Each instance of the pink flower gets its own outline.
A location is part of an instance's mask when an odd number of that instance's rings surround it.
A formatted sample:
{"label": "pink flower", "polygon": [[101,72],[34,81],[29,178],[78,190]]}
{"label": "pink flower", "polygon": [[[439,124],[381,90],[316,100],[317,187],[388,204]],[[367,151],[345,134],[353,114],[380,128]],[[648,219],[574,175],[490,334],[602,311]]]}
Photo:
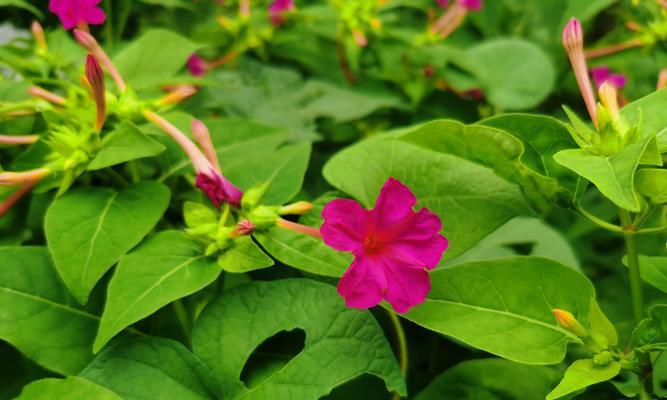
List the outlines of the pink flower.
{"label": "pink flower", "polygon": [[458,0],[457,3],[465,8],[470,11],[479,11],[482,9],[483,5],[482,0]]}
{"label": "pink flower", "polygon": [[355,308],[371,308],[385,299],[400,313],[407,312],[410,308],[423,302],[431,288],[428,272],[436,266],[448,245],[447,239],[439,234],[442,225],[438,216],[424,208],[415,213],[412,209],[417,200],[410,189],[394,178],[389,178],[381,190],[373,210],[365,210],[358,202],[347,199],[337,199],[326,205],[321,214],[325,221],[320,230],[326,244],[339,251],[353,252],[355,259],[342,277],[338,285],[338,293],[344,297],[348,306]]}
{"label": "pink flower", "polygon": [[49,10],[53,13],[57,14],[63,25],[64,29],[68,30],[73,28],[82,23],[97,25],[103,24],[105,20],[106,16],[104,12],[98,5],[102,0],[50,0],[49,5]]}
{"label": "pink flower", "polygon": [[436,0],[436,2],[440,8],[446,8],[448,4],[448,0]]}
{"label": "pink flower", "polygon": [[626,85],[627,81],[626,75],[618,74],[614,74],[610,69],[605,66],[599,66],[601,67],[592,68],[591,73],[596,86],[599,90],[603,83],[608,82],[614,86],[618,89],[622,88]]}
{"label": "pink flower", "polygon": [[269,16],[270,20],[273,25],[278,25],[282,24],[285,20],[283,14],[293,11],[295,8],[294,0],[275,0],[268,6]]}
{"label": "pink flower", "polygon": [[190,57],[187,62],[187,67],[191,75],[198,77],[205,75],[206,71],[206,64],[204,60],[195,53],[193,53]]}

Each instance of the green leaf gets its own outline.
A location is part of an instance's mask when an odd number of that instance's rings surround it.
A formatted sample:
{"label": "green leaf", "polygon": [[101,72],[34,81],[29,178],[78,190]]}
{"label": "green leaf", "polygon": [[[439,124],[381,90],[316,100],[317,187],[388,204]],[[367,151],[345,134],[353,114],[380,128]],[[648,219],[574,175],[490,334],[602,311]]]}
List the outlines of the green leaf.
{"label": "green leaf", "polygon": [[44,19],[44,14],[37,8],[26,1],[22,0],[0,0],[0,7],[15,7],[24,9],[30,12],[40,19]]}
{"label": "green leaf", "polygon": [[555,72],[551,61],[544,51],[530,42],[520,39],[495,39],[486,41],[469,49],[465,54],[466,68],[470,70],[477,79],[488,101],[496,107],[507,110],[515,110],[531,108],[540,104],[552,90],[555,79]]}
{"label": "green leaf", "polygon": [[132,340],[113,346],[99,354],[91,364],[82,372],[80,376],[107,388],[118,394],[125,400],[168,399],[190,400],[219,399],[210,374],[202,362],[177,341],[152,337],[146,337]]}
{"label": "green leaf", "polygon": [[171,31],[160,29],[155,29],[145,33],[140,38],[114,57],[114,62],[127,84],[136,90],[141,90],[151,88],[170,79],[185,66],[186,62],[193,52],[197,50],[199,46],[187,39]]}
{"label": "green leaf", "polygon": [[0,247],[0,338],[13,345],[29,358],[48,369],[65,375],[78,373],[93,358],[92,345],[99,320],[98,316],[92,314],[76,305],[60,281],[46,249],[39,247]]}
{"label": "green leaf", "polygon": [[589,328],[588,330],[593,340],[598,344],[604,348],[609,348],[618,344],[618,335],[614,326],[604,314],[595,300],[596,299],[591,298],[589,313]]}
{"label": "green leaf", "polygon": [[51,378],[35,381],[24,388],[20,397],[16,400],[79,400],[83,399],[106,400],[123,400],[123,398],[105,388],[87,380],[76,376],[71,376],[64,379],[57,379]]}
{"label": "green leaf", "polygon": [[585,388],[594,384],[604,382],[610,380],[619,374],[621,367],[619,363],[614,361],[604,366],[597,365],[590,359],[575,361],[566,371],[562,380],[558,385],[546,398],[548,400],[556,400]]}
{"label": "green leaf", "polygon": [[665,115],[664,110],[667,105],[667,88],[654,92],[627,105],[621,109],[621,116],[625,118],[629,126],[635,126],[641,123],[641,128],[640,137],[657,134],[667,128],[667,115]]}
{"label": "green leaf", "polygon": [[137,127],[128,122],[122,122],[114,131],[104,138],[103,142],[103,146],[88,166],[88,170],[96,170],[137,159],[156,156],[164,151],[165,147],[140,131]]}
{"label": "green leaf", "polygon": [[635,186],[639,194],[646,197],[654,204],[667,204],[667,169],[662,169],[646,168],[638,171],[635,176]]}
{"label": "green leaf", "polygon": [[93,348],[96,353],[114,336],[128,326],[150,315],[171,302],[196,292],[213,282],[221,272],[214,259],[205,258],[202,246],[180,231],[165,231],[152,236],[136,249],[121,259],[109,284],[106,305]]}
{"label": "green leaf", "polygon": [[579,269],[580,264],[570,244],[560,232],[538,219],[530,217],[516,217],[483,239],[475,246],[462,255],[451,261],[449,264],[500,258],[519,255],[513,248],[518,247],[528,248],[529,252],[520,254],[546,258],[556,261],[572,268]]}
{"label": "green leaf", "polygon": [[242,273],[269,267],[274,264],[273,260],[260,249],[253,241],[250,237],[244,236],[234,240],[234,245],[223,252],[218,259],[219,266],[226,271],[233,273]]}
{"label": "green leaf", "polygon": [[270,254],[281,262],[294,268],[314,274],[335,277],[340,277],[350,266],[352,259],[351,255],[333,250],[320,239],[297,233],[278,227],[265,231],[257,232],[253,235],[258,241]]}
{"label": "green leaf", "polygon": [[168,8],[179,8],[192,9],[193,7],[192,3],[188,2],[185,0],[139,0],[144,3],[149,4],[160,6]]}
{"label": "green leaf", "polygon": [[80,303],[85,304],[91,290],[108,269],[147,235],[159,220],[169,204],[170,193],[168,187],[155,182],[145,181],[119,191],[107,188],[87,187],[76,189],[55,201],[48,209],[45,219],[45,229],[48,245],[59,273],[69,290]]}
{"label": "green leaf", "polygon": [[[639,255],[639,260],[640,274],[642,279],[650,284],[666,293],[667,293],[667,257],[656,257]],[[624,258],[623,262],[627,265],[627,259]]]}
{"label": "green leaf", "polygon": [[394,139],[395,135],[383,135],[349,147],[332,157],[324,168],[323,173],[328,182],[338,189],[353,196],[367,208],[371,208],[375,202],[379,190],[390,176],[398,179],[409,187],[417,197],[419,207],[426,207],[439,216],[443,223],[443,234],[450,240],[450,247],[445,253],[444,260],[452,259],[475,245],[484,237],[516,216],[527,212],[527,208],[519,190],[513,185],[495,175],[491,170],[454,156],[432,152]]}
{"label": "green leaf", "polygon": [[524,365],[501,359],[480,359],[462,362],[440,374],[421,392],[416,396],[415,400],[511,400],[544,399],[554,385],[558,382],[559,374],[554,368]]}
{"label": "green leaf", "polygon": [[595,296],[592,284],[579,272],[550,260],[533,257],[517,257],[469,263],[447,268],[438,269],[431,273],[431,291],[422,305],[413,308],[405,317],[420,325],[491,353],[513,361],[529,364],[552,364],[560,362],[564,357],[568,342],[580,340],[571,333],[557,325],[551,311],[556,308],[569,311],[580,321],[588,321],[590,300]]}
{"label": "green leaf", "polygon": [[298,144],[285,146],[278,149],[271,149],[253,154],[247,154],[242,158],[228,162],[221,161],[224,174],[228,178],[242,189],[246,190],[259,184],[268,183],[269,187],[262,200],[263,204],[281,205],[292,199],[301,189],[310,157],[311,147],[309,143]]}
{"label": "green leaf", "polygon": [[641,159],[645,152],[651,140],[655,140],[654,136],[645,136],[634,143],[626,147],[618,153],[609,157],[595,155],[581,149],[561,150],[554,157],[557,162],[590,181],[599,189],[601,193],[618,206],[629,211],[638,212],[640,207],[634,187],[634,175]]}
{"label": "green leaf", "polygon": [[643,319],[636,327],[632,334],[632,343],[638,350],[646,352],[657,350],[667,350],[667,305],[661,304],[650,307],[648,314],[648,318]]}
{"label": "green leaf", "polygon": [[[330,392],[333,388],[362,374],[372,374],[384,380],[388,390],[405,394],[406,390],[398,365],[390,347],[380,327],[368,311],[349,309],[331,286],[305,279],[286,279],[278,281],[257,282],[239,287],[224,294],[208,306],[199,319],[193,333],[193,350],[210,369],[216,378],[224,399],[295,399],[299,398],[310,399],[319,398]],[[276,333],[302,328],[306,334],[305,346],[302,351],[264,381],[248,389],[239,378],[244,365],[254,349]]]}

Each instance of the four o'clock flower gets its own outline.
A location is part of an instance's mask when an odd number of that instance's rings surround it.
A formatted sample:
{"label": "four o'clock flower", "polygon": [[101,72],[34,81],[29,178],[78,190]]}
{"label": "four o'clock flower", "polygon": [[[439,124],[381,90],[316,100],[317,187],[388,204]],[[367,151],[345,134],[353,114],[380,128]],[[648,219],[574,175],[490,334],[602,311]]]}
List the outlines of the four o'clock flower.
{"label": "four o'clock flower", "polygon": [[273,0],[273,1],[268,8],[270,22],[275,26],[282,24],[285,20],[285,14],[294,11],[295,7],[294,0]]}
{"label": "four o'clock flower", "polygon": [[[436,35],[442,39],[446,38],[456,31],[463,22],[466,16],[470,12],[480,11],[483,6],[482,0],[458,0],[448,8],[442,16],[433,23],[429,29],[432,34]],[[447,5],[447,1],[438,1],[438,4],[442,7]]]}
{"label": "four o'clock flower", "polygon": [[103,10],[99,6],[100,0],[50,0],[49,5],[49,10],[57,15],[63,24],[64,29],[68,30],[77,26],[86,28],[88,24],[99,25],[104,23],[106,16]]}
{"label": "four o'clock flower", "polygon": [[667,87],[667,69],[664,69],[660,71],[657,84],[657,90],[660,90],[666,87]]}
{"label": "four o'clock flower", "polygon": [[591,73],[596,86],[599,90],[604,83],[608,83],[614,86],[618,89],[622,88],[627,84],[627,79],[625,75],[612,73],[610,69],[605,66],[599,66],[591,69]]}
{"label": "four o'clock flower", "polygon": [[191,75],[198,77],[205,75],[207,68],[206,62],[199,56],[194,52],[189,58],[187,62],[187,68]]}
{"label": "four o'clock flower", "polygon": [[345,298],[348,307],[369,308],[378,304],[385,298],[397,312],[402,313],[423,302],[431,288],[427,270],[433,269],[439,262],[448,245],[447,239],[439,234],[442,226],[438,216],[424,208],[416,212],[412,210],[417,200],[409,188],[394,178],[389,178],[382,188],[373,209],[367,210],[354,200],[338,199],[327,204],[322,212],[324,223],[320,230],[324,242],[336,250],[350,252],[355,256],[354,260],[339,282],[338,293]]}
{"label": "four o'clock flower", "polygon": [[200,149],[182,132],[176,127],[157,114],[151,111],[144,111],[144,116],[167,133],[180,145],[191,160],[196,173],[196,186],[206,194],[216,207],[220,207],[222,203],[228,203],[234,206],[239,206],[243,193],[222,175]]}
{"label": "four o'clock flower", "polygon": [[595,97],[588,72],[584,50],[584,38],[582,26],[578,19],[573,18],[568,21],[564,29],[562,39],[563,45],[566,50],[583,98],[592,121],[597,127],[596,102]]}

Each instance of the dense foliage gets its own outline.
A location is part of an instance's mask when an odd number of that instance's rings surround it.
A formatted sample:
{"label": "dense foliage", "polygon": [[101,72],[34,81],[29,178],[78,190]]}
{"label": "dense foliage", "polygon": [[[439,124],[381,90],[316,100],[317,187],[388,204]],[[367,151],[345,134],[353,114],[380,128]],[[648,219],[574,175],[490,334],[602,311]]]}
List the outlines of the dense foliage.
{"label": "dense foliage", "polygon": [[0,0],[0,399],[340,399],[495,400],[667,398],[667,63],[667,1],[661,0],[47,0]]}

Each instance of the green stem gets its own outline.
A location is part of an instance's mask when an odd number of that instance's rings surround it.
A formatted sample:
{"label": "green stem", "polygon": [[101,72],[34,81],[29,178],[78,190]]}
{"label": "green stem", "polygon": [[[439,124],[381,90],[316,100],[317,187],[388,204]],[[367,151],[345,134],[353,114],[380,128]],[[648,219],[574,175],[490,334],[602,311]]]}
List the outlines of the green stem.
{"label": "green stem", "polygon": [[132,181],[133,183],[137,183],[142,180],[141,179],[138,167],[136,160],[131,160],[129,163],[129,167]]}
{"label": "green stem", "polygon": [[110,48],[114,47],[113,46],[113,5],[111,0],[105,0],[103,4],[104,10],[106,14],[107,23],[104,26],[104,33],[106,45]]}
{"label": "green stem", "polygon": [[[402,376],[405,378],[407,374],[409,360],[408,355],[408,351],[406,337],[400,320],[394,312],[387,310],[387,313],[391,321],[393,329],[395,331],[399,355],[399,363]],[[391,400],[399,400],[401,397],[399,393],[395,392]]]}
{"label": "green stem", "polygon": [[638,255],[636,245],[634,227],[631,222],[632,220],[629,212],[625,210],[620,210],[620,218],[624,229],[623,234],[625,240],[627,255],[627,259],[629,270],[630,282],[634,316],[637,323],[639,323],[643,318],[643,300],[642,285],[639,268]]}
{"label": "green stem", "polygon": [[188,347],[190,347],[191,326],[187,311],[182,301],[181,300],[177,300],[172,303],[177,319],[182,330],[185,338],[188,344]]}
{"label": "green stem", "polygon": [[603,220],[592,214],[586,210],[582,207],[577,205],[575,210],[582,216],[590,222],[594,224],[603,229],[613,232],[618,233],[622,233],[623,231],[622,227],[609,223]]}
{"label": "green stem", "polygon": [[643,379],[642,381],[642,377],[640,377],[640,383],[638,389],[638,395],[640,400],[650,400],[650,398],[646,391],[644,384],[645,383]]}

